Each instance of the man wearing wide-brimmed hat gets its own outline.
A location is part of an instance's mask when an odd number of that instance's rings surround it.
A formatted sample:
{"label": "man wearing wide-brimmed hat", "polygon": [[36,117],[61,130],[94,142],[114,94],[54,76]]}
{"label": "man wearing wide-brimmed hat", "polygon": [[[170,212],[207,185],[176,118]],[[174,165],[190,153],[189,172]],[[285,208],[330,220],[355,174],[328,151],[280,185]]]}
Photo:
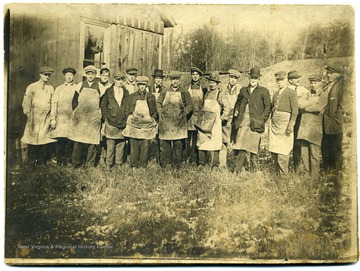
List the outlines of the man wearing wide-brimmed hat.
{"label": "man wearing wide-brimmed hat", "polygon": [[148,163],[148,152],[150,140],[155,139],[157,132],[157,124],[155,120],[157,112],[156,111],[156,100],[154,95],[146,90],[149,83],[149,78],[146,76],[138,76],[136,80],[138,91],[128,96],[125,109],[125,114],[127,117],[126,127],[123,132],[123,135],[129,138],[131,151],[130,156],[130,166],[133,168],[145,168]]}
{"label": "man wearing wide-brimmed hat", "polygon": [[295,123],[298,113],[298,109],[297,96],[294,90],[290,89],[287,84],[287,75],[285,71],[280,71],[275,73],[275,77],[278,90],[273,96],[272,103],[271,121],[269,128],[269,150],[275,163],[275,169],[278,175],[282,175],[287,174],[289,170],[289,161],[290,153],[293,148],[294,136],[293,132]]}
{"label": "man wearing wide-brimmed hat", "polygon": [[125,161],[125,148],[126,140],[122,133],[126,125],[126,117],[125,113],[126,99],[129,94],[127,90],[124,86],[124,84],[126,77],[122,72],[118,71],[114,73],[114,83],[111,87],[107,89],[101,100],[101,108],[102,116],[104,120],[103,133],[106,139],[106,166],[107,170],[111,169],[114,165],[118,167],[122,166]]}
{"label": "man wearing wide-brimmed hat", "polygon": [[[97,148],[100,142],[101,117],[100,102],[100,92],[98,82],[95,81],[95,77],[98,69],[93,65],[90,65],[84,68],[84,70],[87,79],[78,85],[78,89],[75,93],[73,98],[72,105],[73,110],[71,120],[71,134],[68,138],[74,141],[74,147],[72,157],[72,164],[74,168],[78,168],[85,162],[85,165],[93,167],[96,166],[96,160]],[[82,152],[86,152],[86,160],[82,161]]]}
{"label": "man wearing wide-brimmed hat", "polygon": [[157,111],[159,116],[159,128],[160,150],[160,166],[163,167],[171,166],[175,169],[175,173],[177,176],[182,159],[183,140],[188,137],[187,120],[193,109],[192,101],[189,92],[181,87],[181,72],[177,71],[173,71],[169,74],[171,86],[163,90],[156,102]]}
{"label": "man wearing wide-brimmed hat", "polygon": [[223,145],[220,152],[220,168],[227,168],[227,158],[229,145],[231,140],[232,120],[234,111],[234,107],[241,88],[238,84],[238,81],[241,76],[241,72],[235,69],[229,69],[228,72],[229,76],[229,80],[228,84],[223,84],[220,95],[220,102],[222,106],[223,110],[221,117],[222,121],[222,131]]}
{"label": "man wearing wide-brimmed hat", "polygon": [[323,128],[323,117],[322,113],[327,103],[328,95],[327,91],[323,91],[323,84],[322,77],[316,74],[308,77],[310,84],[310,91],[309,96],[306,100],[302,102],[303,110],[297,137],[301,146],[301,158],[304,168],[311,176],[315,180],[319,180],[320,162],[320,156]]}
{"label": "man wearing wide-brimmed hat", "polygon": [[64,164],[65,165],[69,162],[71,162],[73,143],[72,141],[68,139],[71,132],[70,129],[70,125],[72,110],[72,100],[76,91],[77,87],[74,81],[74,77],[77,72],[75,68],[71,67],[66,67],[68,68],[64,68],[62,72],[64,76],[65,82],[61,85],[56,88],[53,95],[51,105],[51,122],[50,122],[52,130],[49,132],[50,137],[57,139],[56,146],[56,157],[58,165]]}
{"label": "man wearing wide-brimmed hat", "polygon": [[323,125],[324,130],[322,146],[322,153],[324,170],[328,172],[331,171],[340,171],[342,168],[342,153],[343,125],[343,115],[346,104],[345,98],[346,94],[343,88],[343,77],[339,68],[328,65],[325,68],[328,83],[325,87],[325,90],[328,94],[328,103],[323,115]]}
{"label": "man wearing wide-brimmed hat", "polygon": [[221,116],[222,107],[219,102],[219,96],[220,92],[219,85],[220,81],[219,74],[214,72],[205,78],[209,81],[209,87],[208,91],[204,94],[204,103],[202,108],[200,111],[198,119],[194,126],[198,129],[197,144],[199,151],[199,165],[204,166],[209,163],[212,169],[219,167],[219,154],[222,144],[222,130],[221,121],[220,114]]}
{"label": "man wearing wide-brimmed hat", "polygon": [[309,96],[309,90],[304,87],[300,85],[302,76],[297,70],[293,70],[289,72],[288,73],[288,80],[289,84],[288,87],[296,92],[299,108],[299,113],[296,120],[294,128],[294,145],[292,153],[292,158],[294,170],[297,171],[301,161],[301,145],[299,141],[297,139],[298,129],[299,129],[302,110],[306,105],[306,101]]}
{"label": "man wearing wide-brimmed hat", "polygon": [[23,136],[21,139],[22,142],[28,145],[28,162],[32,164],[41,165],[46,163],[48,151],[48,144],[57,141],[49,137],[50,123],[51,100],[55,89],[49,83],[49,78],[55,70],[47,66],[42,66],[39,70],[40,79],[36,82],[29,85],[26,89],[22,105],[24,114],[28,117]]}
{"label": "man wearing wide-brimmed hat", "polygon": [[191,164],[198,164],[198,150],[196,145],[197,143],[197,130],[194,124],[197,120],[200,111],[203,105],[203,100],[204,94],[207,90],[205,86],[201,84],[201,80],[203,73],[201,69],[197,67],[190,67],[191,82],[187,89],[192,99],[193,105],[193,111],[191,116],[188,122],[188,136],[185,140],[185,147],[183,156],[183,160],[187,161]]}
{"label": "man wearing wide-brimmed hat", "polygon": [[265,130],[265,124],[269,117],[271,110],[271,101],[268,89],[259,85],[261,75],[260,68],[254,66],[249,73],[249,85],[241,89],[236,103],[234,108],[233,131],[236,132],[235,140],[233,146],[235,158],[235,171],[241,172],[246,160],[246,153],[250,152],[250,170],[254,172],[258,169],[257,156],[259,150],[261,137]]}

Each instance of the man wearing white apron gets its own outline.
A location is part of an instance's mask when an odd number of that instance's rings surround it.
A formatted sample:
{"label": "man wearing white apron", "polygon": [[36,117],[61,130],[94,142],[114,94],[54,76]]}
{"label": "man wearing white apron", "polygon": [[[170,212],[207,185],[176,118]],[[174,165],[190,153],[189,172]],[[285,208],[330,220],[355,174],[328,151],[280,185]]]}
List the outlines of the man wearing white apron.
{"label": "man wearing white apron", "polygon": [[157,133],[157,124],[155,120],[156,114],[156,103],[154,95],[146,91],[148,86],[149,78],[146,76],[138,76],[136,80],[138,89],[138,91],[130,95],[127,100],[126,105],[125,113],[127,117],[126,127],[123,132],[124,136],[129,138],[131,150],[130,159],[130,167],[135,168],[141,167],[143,168],[147,167],[148,161],[148,152],[150,140],[155,138]]}
{"label": "man wearing white apron", "polygon": [[197,120],[200,111],[203,105],[203,99],[205,92],[206,94],[207,89],[201,85],[200,80],[203,73],[199,68],[195,67],[190,67],[191,79],[191,83],[187,89],[192,99],[193,107],[193,111],[190,118],[188,122],[188,136],[185,142],[185,146],[183,158],[184,161],[188,161],[191,164],[198,164],[197,134],[197,130],[194,124]]}
{"label": "man wearing white apron", "polygon": [[71,161],[72,152],[73,148],[73,142],[70,140],[68,138],[71,132],[70,130],[70,124],[72,112],[72,100],[76,91],[77,87],[74,81],[74,77],[76,73],[75,69],[71,67],[63,68],[63,74],[65,79],[65,83],[57,87],[53,95],[51,109],[51,119],[50,123],[52,130],[49,134],[50,137],[57,139],[56,146],[56,157],[58,165],[66,164]]}
{"label": "man wearing white apron", "polygon": [[83,164],[82,157],[82,152],[86,153],[85,165],[95,167],[97,148],[100,142],[101,117],[100,102],[100,92],[98,84],[95,80],[95,76],[97,72],[97,67],[90,65],[84,68],[86,79],[85,81],[79,84],[79,90],[75,92],[72,103],[73,110],[71,120],[71,134],[69,138],[75,142],[72,157],[72,164],[74,168],[78,168]]}
{"label": "man wearing white apron", "polygon": [[125,76],[122,72],[118,72],[114,74],[114,82],[113,86],[107,89],[101,100],[101,110],[104,121],[104,126],[103,133],[106,138],[107,151],[106,152],[106,167],[109,171],[115,164],[117,168],[121,166],[124,162],[125,152],[124,154],[126,141],[122,133],[126,125],[126,117],[125,112],[126,100],[129,94],[126,88],[124,86]]}
{"label": "man wearing white apron", "polygon": [[37,82],[30,84],[26,89],[22,105],[24,114],[28,117],[23,136],[21,139],[22,143],[28,144],[28,162],[37,165],[43,165],[46,163],[48,152],[48,144],[57,141],[49,137],[50,125],[50,121],[51,101],[54,89],[48,82],[49,78],[54,71],[51,67],[44,66],[39,69],[40,78]]}
{"label": "man wearing white apron", "polygon": [[205,78],[209,80],[209,89],[206,93],[204,97],[204,103],[199,115],[198,121],[194,124],[197,128],[198,132],[197,140],[197,144],[199,151],[199,165],[204,166],[210,162],[211,169],[218,168],[219,164],[219,154],[222,144],[222,128],[220,115],[221,113],[221,106],[218,100],[219,100],[220,88],[219,90],[218,84],[222,82],[219,79],[219,74],[214,73]]}
{"label": "man wearing white apron", "polygon": [[250,151],[250,169],[253,173],[258,169],[257,156],[260,145],[261,135],[265,130],[265,124],[269,117],[271,109],[271,102],[269,90],[259,85],[261,75],[259,67],[255,67],[250,70],[249,74],[250,82],[248,86],[241,89],[234,110],[233,128],[236,132],[236,137],[233,146],[235,158],[235,171],[241,172],[245,162],[246,162],[246,153]]}
{"label": "man wearing white apron", "polygon": [[181,163],[183,144],[184,139],[188,137],[187,122],[187,117],[189,116],[193,109],[192,101],[189,92],[180,87],[181,77],[181,73],[177,71],[172,71],[169,75],[171,83],[170,87],[163,90],[156,102],[157,111],[159,115],[159,128],[160,150],[160,166],[163,168],[171,165],[175,170],[179,169]]}
{"label": "man wearing white apron", "polygon": [[240,86],[238,85],[238,81],[241,75],[241,73],[233,68],[228,71],[229,75],[229,80],[228,84],[227,84],[222,87],[219,99],[223,110],[221,115],[222,123],[222,137],[223,143],[222,147],[220,151],[220,167],[226,170],[227,166],[227,159],[228,151],[230,148],[231,137],[232,125],[231,126],[234,111],[234,107],[238,96],[240,92]]}
{"label": "man wearing white apron", "polygon": [[272,107],[271,120],[269,130],[269,150],[275,163],[275,169],[278,174],[282,175],[288,173],[289,158],[291,150],[293,149],[293,142],[294,136],[293,131],[298,111],[297,94],[292,89],[288,88],[286,80],[287,76],[285,71],[280,71],[275,74],[276,82],[279,90],[274,94],[272,102]]}

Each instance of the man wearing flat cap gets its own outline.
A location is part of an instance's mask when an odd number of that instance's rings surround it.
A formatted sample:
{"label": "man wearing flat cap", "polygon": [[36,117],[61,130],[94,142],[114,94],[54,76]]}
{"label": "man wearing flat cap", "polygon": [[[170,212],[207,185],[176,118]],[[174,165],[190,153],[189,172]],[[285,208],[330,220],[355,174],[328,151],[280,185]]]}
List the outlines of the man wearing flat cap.
{"label": "man wearing flat cap", "polygon": [[343,128],[343,117],[345,105],[345,95],[343,87],[343,80],[342,75],[338,68],[327,65],[325,68],[328,84],[326,85],[324,90],[328,93],[328,102],[323,115],[323,130],[322,153],[324,170],[327,172],[332,171],[336,172],[342,170],[342,164],[343,154],[342,150]]}
{"label": "man wearing flat cap", "polygon": [[[95,77],[98,69],[93,65],[90,65],[84,68],[84,70],[87,79],[78,85],[78,89],[75,93],[72,102],[72,108],[73,110],[71,120],[71,128],[72,132],[69,138],[74,141],[74,145],[72,157],[72,164],[74,168],[78,168],[85,162],[85,166],[96,167],[96,162],[97,146],[99,145],[100,141],[101,118],[100,101],[100,92],[98,82],[95,81]],[[82,162],[83,152],[86,152],[86,160]]]}
{"label": "man wearing flat cap", "polygon": [[130,68],[126,68],[126,78],[125,87],[129,92],[129,94],[131,94],[137,91],[136,81],[135,80],[138,73],[138,72],[137,68],[133,67],[128,67]]}
{"label": "man wearing flat cap", "polygon": [[307,100],[302,102],[303,108],[297,139],[298,139],[301,145],[301,159],[305,169],[315,181],[319,179],[320,165],[320,156],[323,128],[323,111],[327,104],[328,95],[326,91],[323,90],[322,77],[316,74],[309,76],[310,88],[310,94]]}
{"label": "man wearing flat cap", "polygon": [[181,88],[181,72],[177,71],[173,71],[169,74],[171,86],[163,90],[156,102],[157,111],[159,116],[159,128],[160,150],[160,166],[163,168],[171,165],[175,170],[175,175],[178,175],[178,170],[180,166],[182,159],[183,141],[188,137],[187,121],[193,109],[192,101],[189,92],[185,89]]}
{"label": "man wearing flat cap", "polygon": [[283,70],[275,74],[276,83],[279,90],[273,95],[272,104],[271,120],[269,130],[269,151],[270,151],[275,164],[276,174],[283,175],[288,173],[289,159],[290,153],[293,148],[294,136],[294,127],[298,112],[297,94],[287,86],[287,74]]}
{"label": "man wearing flat cap", "polygon": [[288,87],[296,92],[299,109],[299,113],[296,120],[294,128],[294,145],[292,153],[293,153],[292,159],[295,172],[296,171],[297,171],[301,161],[301,147],[300,143],[297,139],[298,130],[300,125],[300,121],[302,112],[304,108],[307,104],[306,100],[308,99],[310,91],[304,87],[300,85],[301,78],[302,76],[298,71],[294,70],[289,72],[288,73],[288,80],[289,84]]}
{"label": "man wearing flat cap", "polygon": [[50,119],[51,118],[50,124],[52,129],[50,133],[50,136],[57,139],[56,146],[56,154],[57,164],[60,165],[70,163],[72,154],[73,146],[73,142],[69,138],[71,132],[70,127],[71,118],[72,112],[72,100],[76,91],[77,87],[74,82],[74,78],[77,72],[75,68],[71,67],[63,68],[62,74],[63,73],[65,81],[62,85],[58,86],[55,90],[52,98]]}
{"label": "man wearing flat cap", "polygon": [[127,117],[126,127],[122,134],[129,139],[131,151],[130,156],[130,164],[131,168],[145,168],[148,164],[148,152],[150,140],[155,139],[157,132],[157,124],[155,120],[157,112],[156,111],[156,101],[155,96],[146,90],[149,83],[149,78],[146,76],[138,76],[136,79],[138,90],[127,98],[125,113]]}
{"label": "man wearing flat cap", "polygon": [[234,111],[234,107],[241,88],[238,84],[238,81],[241,75],[240,71],[233,69],[229,69],[228,72],[229,76],[229,80],[228,84],[224,84],[222,87],[219,99],[223,109],[221,116],[222,122],[222,131],[223,145],[220,152],[220,166],[223,170],[227,168],[227,160],[228,150],[231,139],[232,122]]}
{"label": "man wearing flat cap", "polygon": [[197,140],[197,144],[199,151],[199,166],[204,166],[210,163],[211,169],[219,168],[219,154],[222,144],[222,132],[221,119],[220,117],[222,109],[219,100],[219,96],[220,92],[219,85],[221,83],[219,74],[216,72],[214,72],[205,78],[209,81],[209,87],[208,91],[204,94],[204,103],[199,115],[199,117],[195,125],[197,129],[198,133]]}
{"label": "man wearing flat cap", "polygon": [[236,131],[236,135],[233,147],[235,158],[235,171],[241,172],[246,160],[246,155],[248,151],[250,154],[250,170],[254,172],[258,169],[257,156],[259,150],[261,137],[265,130],[265,124],[269,117],[271,110],[271,101],[268,89],[259,85],[261,75],[260,68],[254,66],[249,73],[249,85],[241,89],[236,103],[234,108],[233,131]]}
{"label": "man wearing flat cap", "polygon": [[28,145],[28,162],[32,164],[43,165],[46,163],[48,152],[48,144],[57,141],[49,137],[50,123],[51,100],[55,89],[49,84],[49,78],[54,71],[51,67],[43,66],[39,70],[40,79],[36,82],[29,85],[26,89],[22,105],[24,114],[27,116],[27,121],[22,139],[20,140],[24,143]]}
{"label": "man wearing flat cap", "polygon": [[193,111],[191,116],[188,122],[188,136],[185,140],[185,147],[183,156],[183,160],[187,161],[191,164],[198,164],[198,150],[196,145],[197,143],[197,130],[194,124],[197,120],[200,111],[203,105],[203,100],[204,94],[207,90],[201,83],[201,79],[203,72],[197,67],[190,67],[191,78],[191,82],[187,90],[191,97],[193,105]]}
{"label": "man wearing flat cap", "polygon": [[105,92],[101,99],[101,110],[104,121],[103,128],[103,133],[106,139],[106,157],[105,161],[107,170],[109,170],[115,165],[117,167],[121,167],[125,161],[125,148],[126,140],[122,133],[126,125],[126,116],[125,114],[126,100],[129,94],[127,90],[124,86],[124,84],[126,77],[122,72],[116,72],[114,75],[114,84],[109,88]]}

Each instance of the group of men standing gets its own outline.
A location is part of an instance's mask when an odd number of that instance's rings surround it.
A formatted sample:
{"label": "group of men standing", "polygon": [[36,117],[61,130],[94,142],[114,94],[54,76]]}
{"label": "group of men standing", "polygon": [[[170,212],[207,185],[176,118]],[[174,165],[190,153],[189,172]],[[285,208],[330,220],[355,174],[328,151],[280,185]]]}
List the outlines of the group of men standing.
{"label": "group of men standing", "polygon": [[[241,172],[246,164],[248,153],[250,157],[250,169],[254,171],[258,170],[258,154],[262,135],[268,127],[269,136],[268,149],[272,154],[278,174],[288,174],[290,154],[293,150],[294,166],[303,165],[305,170],[315,179],[319,178],[321,145],[324,166],[326,170],[341,170],[343,95],[341,73],[335,68],[326,65],[327,85],[323,84],[324,80],[321,75],[313,75],[309,77],[310,91],[299,85],[301,75],[296,71],[285,72],[281,71],[274,74],[278,89],[271,99],[268,89],[260,85],[261,71],[256,66],[248,72],[249,84],[239,88],[238,81],[242,74],[233,68],[228,71],[229,82],[221,85],[220,75],[216,72],[204,77],[209,82],[205,85],[202,80],[203,72],[197,67],[190,68],[191,81],[187,86],[181,82],[182,72],[174,71],[169,72],[170,86],[163,86],[164,74],[162,70],[154,70],[152,84],[147,76],[138,76],[136,68],[127,68],[125,73],[117,72],[113,75],[114,83],[109,84],[110,72],[108,68],[100,68],[100,80],[95,80],[97,68],[91,65],[84,68],[86,79],[78,84],[74,84],[74,77],[77,71],[71,66],[62,70],[66,82],[55,89],[47,82],[54,70],[46,66],[39,69],[40,80],[27,87],[23,102],[23,110],[27,117],[27,122],[22,141],[28,145],[28,161],[37,164],[45,164],[49,143],[56,142],[56,156],[58,165],[70,163],[75,169],[82,165],[95,166],[98,162],[104,164],[107,169],[124,164],[130,154],[129,164],[134,168],[147,166],[149,146],[155,144],[157,160],[162,168],[171,167],[177,171],[183,161],[201,166],[210,164],[212,168],[226,169],[228,165],[228,151],[233,149],[235,170]],[[270,123],[266,125],[270,116]]]}

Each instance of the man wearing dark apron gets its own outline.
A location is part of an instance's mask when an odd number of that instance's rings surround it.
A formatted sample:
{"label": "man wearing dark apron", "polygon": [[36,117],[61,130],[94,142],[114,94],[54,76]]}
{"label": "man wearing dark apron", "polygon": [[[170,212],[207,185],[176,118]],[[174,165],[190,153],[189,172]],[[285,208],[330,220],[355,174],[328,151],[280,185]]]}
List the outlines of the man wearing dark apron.
{"label": "man wearing dark apron", "polygon": [[170,87],[163,90],[156,102],[157,111],[159,115],[159,127],[160,149],[160,166],[163,168],[171,165],[176,171],[176,175],[181,163],[182,152],[184,141],[188,136],[187,123],[187,118],[193,110],[193,104],[189,92],[180,87],[181,77],[181,73],[177,71],[172,71],[169,75],[171,83]]}

